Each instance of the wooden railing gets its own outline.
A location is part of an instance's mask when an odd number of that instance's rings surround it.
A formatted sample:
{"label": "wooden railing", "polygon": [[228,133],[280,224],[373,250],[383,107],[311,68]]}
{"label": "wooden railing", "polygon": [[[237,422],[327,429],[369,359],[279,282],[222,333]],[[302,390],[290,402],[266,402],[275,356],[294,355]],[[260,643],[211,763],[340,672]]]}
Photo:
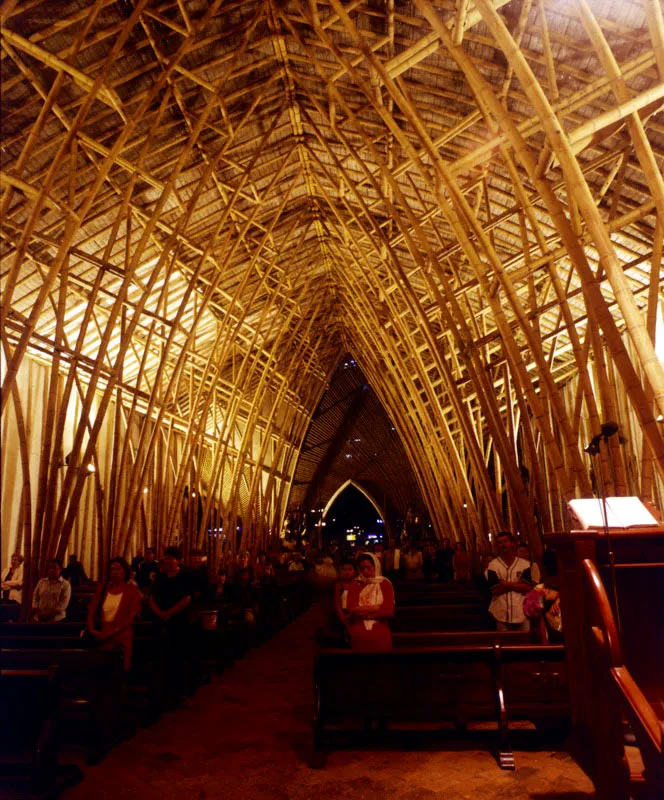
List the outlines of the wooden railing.
{"label": "wooden railing", "polygon": [[[616,704],[619,714],[614,716],[614,727],[621,724],[621,715],[625,717],[632,729],[644,766],[643,772],[629,771],[629,794],[654,798],[664,797],[664,725],[625,665],[615,620],[611,606],[596,565],[589,559],[585,559],[582,564],[584,582],[590,614],[588,624],[588,644],[597,678],[606,688],[608,702]],[[607,753],[609,763],[616,744],[622,740],[622,729],[612,730],[598,724],[592,732],[597,741],[598,751]],[[626,764],[623,745],[621,757]],[[664,690],[664,676],[662,676],[662,687]]]}

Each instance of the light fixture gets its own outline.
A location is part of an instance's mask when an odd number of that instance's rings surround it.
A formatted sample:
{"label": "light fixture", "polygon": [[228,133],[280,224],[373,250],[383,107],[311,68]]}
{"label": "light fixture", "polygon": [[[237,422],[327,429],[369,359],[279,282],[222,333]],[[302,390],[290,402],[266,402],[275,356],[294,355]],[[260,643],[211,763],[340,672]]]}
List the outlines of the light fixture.
{"label": "light fixture", "polygon": [[[65,456],[64,460],[58,464],[58,468],[62,468],[66,467],[70,469],[74,472],[79,472],[80,467],[75,464],[72,459],[72,453],[70,452]],[[89,462],[84,469],[86,476],[92,474],[96,472],[96,468],[93,462]]]}
{"label": "light fixture", "polygon": [[143,489],[143,493],[146,494],[148,494],[148,487],[144,487]]}

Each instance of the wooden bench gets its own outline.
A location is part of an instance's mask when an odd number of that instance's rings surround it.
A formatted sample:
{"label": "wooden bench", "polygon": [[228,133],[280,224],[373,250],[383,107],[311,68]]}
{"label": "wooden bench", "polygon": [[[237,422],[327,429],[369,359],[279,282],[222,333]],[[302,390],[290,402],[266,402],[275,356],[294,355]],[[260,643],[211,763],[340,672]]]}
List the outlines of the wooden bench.
{"label": "wooden bench", "polygon": [[498,761],[502,769],[514,769],[514,759],[509,739],[509,719],[566,719],[569,713],[563,647],[526,644],[504,644],[494,641],[490,643],[451,645],[440,647],[402,648],[376,653],[359,653],[341,649],[320,649],[314,663],[315,712],[313,727],[314,752],[311,765],[316,767],[324,765],[327,742],[326,730],[332,725],[347,727],[349,721],[363,723],[369,718],[395,723],[434,723],[452,722],[461,729],[470,721],[493,720],[498,726]]}
{"label": "wooden bench", "polygon": [[465,602],[461,603],[449,603],[410,605],[397,604],[395,608],[395,617],[416,617],[420,618],[425,617],[432,618],[436,617],[474,615],[486,613],[485,605],[481,603],[471,603]]}
{"label": "wooden bench", "polygon": [[[86,622],[80,621],[64,621],[53,623],[34,622],[20,623],[8,623],[0,624],[0,641],[5,637],[17,637],[22,636],[33,637],[37,636],[44,637],[79,637],[86,628]],[[154,626],[152,622],[140,620],[134,623],[134,635],[147,635]]]}
{"label": "wooden bench", "polygon": [[436,588],[431,589],[428,591],[412,591],[398,586],[395,590],[395,596],[398,605],[426,605],[474,603],[481,605],[485,605],[486,601],[484,595],[478,590],[474,588],[460,591],[441,591]]}
{"label": "wooden bench", "polygon": [[475,645],[480,644],[492,644],[497,642],[503,645],[514,644],[540,644],[537,631],[520,632],[514,631],[505,632],[491,631],[448,631],[446,632],[428,632],[394,633],[392,638],[394,649]]}
{"label": "wooden bench", "polygon": [[56,666],[45,669],[0,669],[0,796],[7,797],[12,790],[17,796],[25,796],[29,793],[46,793],[54,786],[57,775],[58,723],[59,691]]}
{"label": "wooden bench", "polygon": [[396,606],[395,615],[391,622],[391,627],[394,633],[420,632],[469,631],[490,630],[495,626],[485,607],[472,604],[461,604],[459,605],[438,605]]}
{"label": "wooden bench", "polygon": [[70,602],[67,608],[66,617],[70,622],[85,622],[87,618],[88,608],[95,593],[97,588],[96,583],[90,583],[79,587],[73,587],[72,590]]}
{"label": "wooden bench", "polygon": [[[134,716],[140,724],[148,724],[156,720],[163,710],[166,696],[165,655],[163,637],[150,625],[142,625],[139,634],[134,637],[131,669],[127,677],[127,693],[122,707],[129,716]],[[49,631],[47,635],[42,635],[43,631],[33,629],[43,627],[35,624],[32,628],[39,636],[14,636],[4,635],[0,636],[0,648],[19,651],[24,650],[58,651],[63,650],[94,651],[98,649],[97,642],[91,638],[82,638],[78,635],[62,636],[53,635],[53,631]]]}
{"label": "wooden bench", "polygon": [[82,648],[12,649],[3,647],[0,657],[0,667],[4,670],[47,670],[51,667],[57,667],[61,690],[60,697],[60,715],[62,722],[63,736],[71,733],[72,740],[85,743],[89,763],[94,763],[102,757],[119,732],[121,719],[122,677],[122,662],[119,652],[91,650]]}

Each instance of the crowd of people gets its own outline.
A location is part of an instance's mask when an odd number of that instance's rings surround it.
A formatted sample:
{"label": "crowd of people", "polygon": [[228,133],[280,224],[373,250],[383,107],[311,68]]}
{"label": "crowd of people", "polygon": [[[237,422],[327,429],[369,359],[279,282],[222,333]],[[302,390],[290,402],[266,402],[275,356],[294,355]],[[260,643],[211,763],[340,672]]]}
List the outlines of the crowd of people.
{"label": "crowd of people", "polygon": [[[395,583],[412,581],[437,582],[474,582],[486,592],[489,611],[498,631],[529,630],[532,624],[545,625],[552,638],[561,637],[562,621],[554,568],[549,562],[546,581],[542,582],[540,566],[531,559],[527,546],[507,531],[494,535],[495,553],[471,557],[462,541],[454,544],[446,537],[439,543],[413,540],[405,533],[386,547],[381,540],[368,547],[342,547],[335,539],[324,549],[283,544],[278,552],[244,552],[223,559],[213,576],[202,550],[192,549],[185,564],[177,547],[166,547],[159,561],[153,547],[137,554],[130,564],[119,556],[110,560],[106,579],[98,584],[88,608],[87,635],[98,641],[101,648],[122,648],[126,670],[130,668],[134,623],[139,617],[162,625],[171,644],[174,671],[179,669],[179,654],[191,647],[192,614],[209,604],[224,608],[227,616],[241,621],[250,630],[259,624],[268,632],[273,625],[278,599],[277,573],[303,577],[318,588],[333,587],[333,623],[354,650],[381,650],[391,648],[390,618],[395,614]],[[38,623],[65,620],[73,589],[89,582],[77,555],[70,555],[66,568],[58,558],[48,562],[46,576],[38,581],[32,597],[31,619]],[[2,572],[2,598],[4,604],[21,604],[23,587],[23,557],[14,553],[9,567]]]}
{"label": "crowd of people", "polygon": [[395,597],[394,584],[409,581],[474,583],[486,593],[488,609],[498,631],[525,631],[544,625],[548,641],[562,641],[562,623],[559,594],[555,576],[555,564],[547,551],[547,579],[542,583],[540,566],[531,558],[528,547],[509,532],[500,532],[493,536],[497,553],[478,556],[476,571],[464,544],[444,538],[439,546],[429,540],[419,543],[404,534],[398,543],[393,543],[387,548],[380,542],[358,553],[349,552],[339,558],[339,578],[334,589],[334,615],[331,626],[356,650],[382,650],[391,648],[389,620],[394,615]]}

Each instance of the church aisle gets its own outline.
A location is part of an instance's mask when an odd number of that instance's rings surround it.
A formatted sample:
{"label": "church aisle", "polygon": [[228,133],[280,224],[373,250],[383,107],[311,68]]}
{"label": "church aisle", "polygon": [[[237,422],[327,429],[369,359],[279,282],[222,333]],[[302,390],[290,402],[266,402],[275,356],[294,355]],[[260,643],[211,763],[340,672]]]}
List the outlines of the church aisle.
{"label": "church aisle", "polygon": [[457,798],[532,798],[536,800],[579,800],[592,797],[591,784],[566,754],[516,752],[517,771],[502,772],[488,751],[455,751],[351,750],[331,752],[324,770],[311,770],[307,764],[312,706],[311,672],[315,632],[321,621],[321,608],[316,605],[297,620],[212,681],[178,710],[164,715],[158,723],[115,748],[100,766],[86,768],[83,782],[63,795],[64,800],[119,800],[309,800],[317,797],[338,800],[431,800]]}

